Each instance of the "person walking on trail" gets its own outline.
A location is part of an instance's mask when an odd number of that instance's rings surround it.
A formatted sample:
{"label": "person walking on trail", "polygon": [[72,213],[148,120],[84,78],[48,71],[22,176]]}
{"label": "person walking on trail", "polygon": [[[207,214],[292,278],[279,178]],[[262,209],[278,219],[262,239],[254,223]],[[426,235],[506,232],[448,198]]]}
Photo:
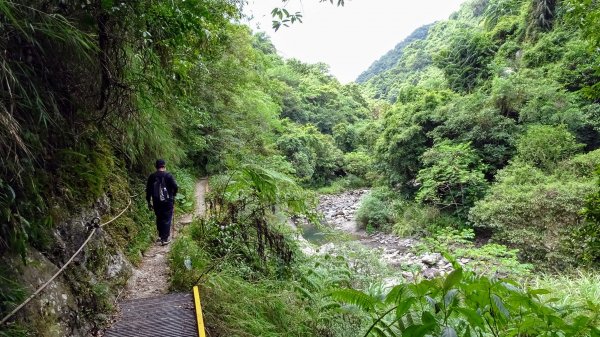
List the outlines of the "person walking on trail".
{"label": "person walking on trail", "polygon": [[146,188],[146,198],[149,210],[154,210],[156,217],[156,223],[159,236],[159,240],[163,246],[170,242],[170,236],[174,207],[174,202],[178,189],[177,183],[172,175],[166,171],[166,164],[164,160],[158,159],[155,164],[156,172],[152,173],[148,178]]}

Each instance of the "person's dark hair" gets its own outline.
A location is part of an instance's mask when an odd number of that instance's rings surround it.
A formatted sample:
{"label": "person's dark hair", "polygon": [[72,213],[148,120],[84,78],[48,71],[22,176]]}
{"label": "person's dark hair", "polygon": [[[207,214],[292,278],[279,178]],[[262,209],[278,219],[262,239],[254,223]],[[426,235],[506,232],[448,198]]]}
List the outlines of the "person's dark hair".
{"label": "person's dark hair", "polygon": [[160,159],[156,160],[155,166],[157,169],[165,167],[166,165],[165,161],[163,159]]}

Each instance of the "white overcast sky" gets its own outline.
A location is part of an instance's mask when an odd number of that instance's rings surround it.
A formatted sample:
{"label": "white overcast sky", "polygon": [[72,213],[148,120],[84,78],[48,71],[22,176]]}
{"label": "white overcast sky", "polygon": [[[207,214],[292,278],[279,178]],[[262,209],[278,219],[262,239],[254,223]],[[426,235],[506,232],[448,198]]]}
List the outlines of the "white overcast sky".
{"label": "white overcast sky", "polygon": [[319,0],[291,0],[286,7],[290,13],[301,11],[303,15],[303,23],[294,24],[289,27],[283,27],[275,33],[271,27],[272,18],[270,12],[273,8],[282,6],[281,0],[250,0],[244,11],[255,18],[249,23],[253,29],[267,32],[281,55],[286,58],[295,58],[308,63],[324,62],[330,66],[331,72],[343,83],[351,82],[363,71],[418,27],[442,19],[447,19],[452,12],[456,11],[465,0],[346,0],[345,7],[337,7],[328,3],[319,3]]}

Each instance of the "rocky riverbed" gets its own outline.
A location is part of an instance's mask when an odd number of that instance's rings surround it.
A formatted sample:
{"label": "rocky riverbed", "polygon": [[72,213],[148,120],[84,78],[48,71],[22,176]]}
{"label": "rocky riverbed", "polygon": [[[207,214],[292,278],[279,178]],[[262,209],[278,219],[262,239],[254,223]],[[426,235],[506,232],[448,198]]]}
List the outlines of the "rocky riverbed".
{"label": "rocky riverbed", "polygon": [[[431,278],[449,273],[452,269],[451,265],[441,254],[427,252],[415,255],[416,248],[421,242],[416,238],[401,238],[394,235],[378,232],[369,234],[358,227],[355,217],[362,200],[370,191],[366,189],[360,189],[333,195],[321,195],[319,202],[318,211],[322,214],[325,225],[335,230],[349,233],[362,245],[381,252],[381,258],[384,263],[400,272],[405,279],[412,279],[417,275],[421,275],[426,278]],[[315,250],[320,254],[329,253],[335,253],[337,244],[330,242],[322,245]],[[462,259],[459,263],[464,264],[469,263],[468,259]]]}

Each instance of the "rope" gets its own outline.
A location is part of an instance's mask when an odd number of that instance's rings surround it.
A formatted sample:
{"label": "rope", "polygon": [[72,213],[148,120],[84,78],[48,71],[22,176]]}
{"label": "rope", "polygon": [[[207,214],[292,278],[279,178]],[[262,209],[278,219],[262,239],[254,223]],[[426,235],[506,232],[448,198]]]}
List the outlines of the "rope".
{"label": "rope", "polygon": [[45,283],[41,286],[31,295],[22,303],[7,315],[0,321],[0,326],[6,322],[40,293],[62,273],[72,262],[75,258],[83,249],[89,242],[97,230],[113,222],[123,215],[132,204],[132,199],[138,195],[131,196],[127,205],[119,214],[103,224],[99,224],[99,218],[94,218],[91,222],[94,226],[94,227],[89,235],[82,245],[79,248],[63,266]]}

